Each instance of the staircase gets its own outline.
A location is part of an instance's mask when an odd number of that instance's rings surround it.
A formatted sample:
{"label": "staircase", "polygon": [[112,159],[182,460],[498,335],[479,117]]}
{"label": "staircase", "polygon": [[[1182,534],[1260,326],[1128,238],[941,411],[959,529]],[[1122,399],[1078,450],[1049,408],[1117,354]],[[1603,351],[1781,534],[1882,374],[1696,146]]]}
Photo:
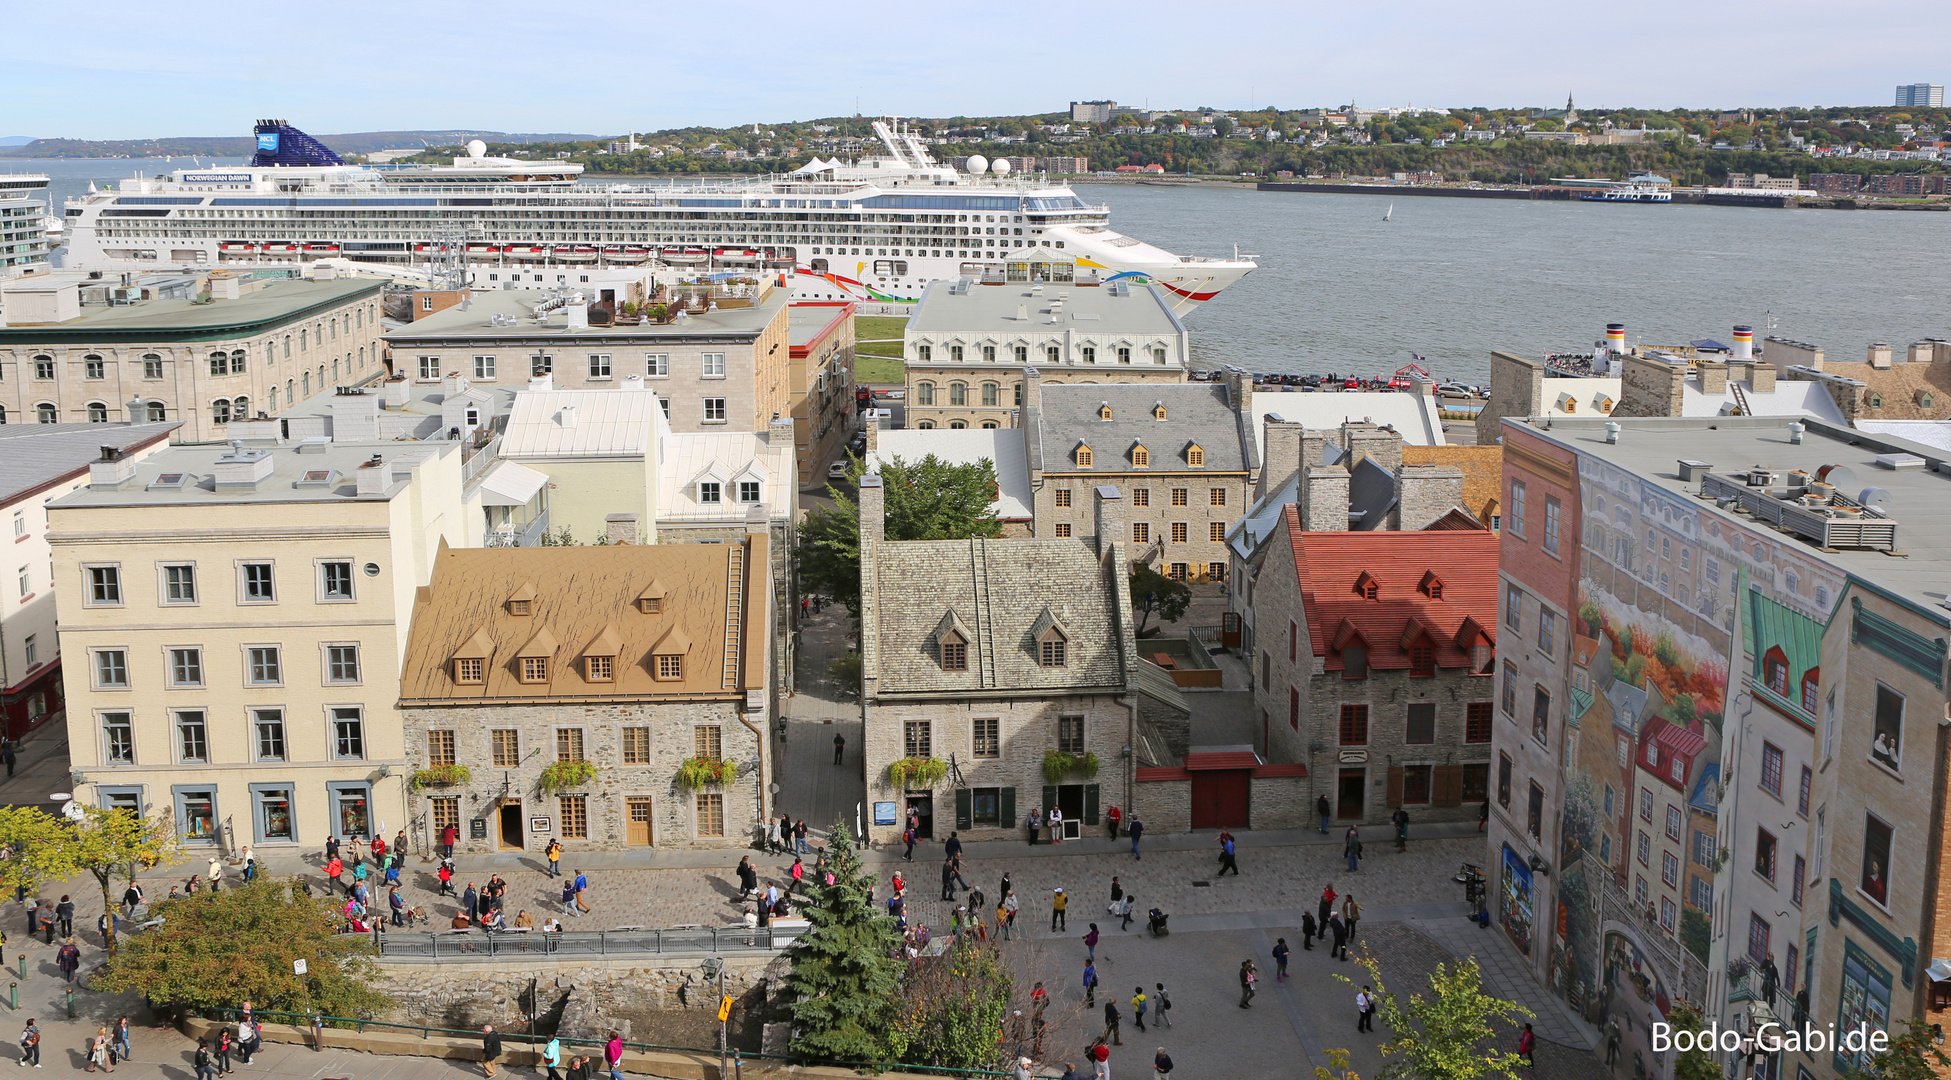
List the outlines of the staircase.
{"label": "staircase", "polygon": [[726,596],[724,664],[721,685],[723,689],[738,689],[741,669],[743,618],[743,595],[745,584],[745,548],[738,544],[727,544],[728,555]]}
{"label": "staircase", "polygon": [[1742,383],[1738,381],[1730,380],[1728,384],[1735,402],[1735,408],[1732,415],[1743,416],[1753,415],[1746,396]]}
{"label": "staircase", "polygon": [[973,628],[977,637],[978,670],[981,686],[996,686],[996,663],[993,639],[989,584],[986,560],[986,541],[981,538],[971,538],[975,601]]}

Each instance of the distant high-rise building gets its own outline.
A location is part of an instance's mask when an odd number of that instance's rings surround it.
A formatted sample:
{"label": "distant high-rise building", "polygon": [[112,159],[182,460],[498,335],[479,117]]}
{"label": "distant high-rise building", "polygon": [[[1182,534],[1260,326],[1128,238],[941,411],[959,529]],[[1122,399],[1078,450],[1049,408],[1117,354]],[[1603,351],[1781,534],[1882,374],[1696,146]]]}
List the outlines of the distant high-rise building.
{"label": "distant high-rise building", "polygon": [[1895,103],[1897,106],[1918,107],[1942,107],[1944,103],[1944,89],[1941,84],[1915,83],[1896,87]]}
{"label": "distant high-rise building", "polygon": [[1070,103],[1070,118],[1073,122],[1084,123],[1105,123],[1110,121],[1117,106],[1114,101],[1102,100],[1098,101],[1074,101]]}

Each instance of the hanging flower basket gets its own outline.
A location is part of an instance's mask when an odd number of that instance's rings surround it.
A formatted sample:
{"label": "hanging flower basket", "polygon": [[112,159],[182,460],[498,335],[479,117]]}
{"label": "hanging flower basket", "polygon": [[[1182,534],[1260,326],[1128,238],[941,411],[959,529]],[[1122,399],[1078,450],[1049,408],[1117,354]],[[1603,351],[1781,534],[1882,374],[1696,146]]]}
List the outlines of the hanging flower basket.
{"label": "hanging flower basket", "polygon": [[898,789],[932,785],[941,781],[947,774],[946,762],[932,758],[903,758],[891,762],[888,767],[888,777],[891,784]]}
{"label": "hanging flower basket", "polygon": [[471,780],[471,771],[466,765],[450,764],[414,771],[409,780],[409,786],[416,791],[431,787],[445,787],[465,784]]}
{"label": "hanging flower basket", "polygon": [[678,771],[677,780],[680,789],[695,791],[708,787],[723,787],[736,783],[739,773],[737,762],[730,760],[698,756],[683,760]]}
{"label": "hanging flower basket", "polygon": [[586,760],[556,761],[543,769],[539,782],[540,789],[545,793],[557,793],[586,786],[596,775],[596,767]]}
{"label": "hanging flower basket", "polygon": [[1087,779],[1094,778],[1099,770],[1099,759],[1092,753],[1072,754],[1056,750],[1050,750],[1045,753],[1042,765],[1042,772],[1047,782],[1054,785],[1062,782],[1073,773],[1078,773]]}

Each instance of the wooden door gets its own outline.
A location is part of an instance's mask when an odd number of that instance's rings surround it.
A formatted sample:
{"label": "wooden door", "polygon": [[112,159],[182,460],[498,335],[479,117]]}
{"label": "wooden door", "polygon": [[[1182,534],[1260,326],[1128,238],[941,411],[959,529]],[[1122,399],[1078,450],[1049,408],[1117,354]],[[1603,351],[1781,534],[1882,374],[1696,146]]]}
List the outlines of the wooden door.
{"label": "wooden door", "polygon": [[1203,770],[1192,773],[1191,790],[1191,825],[1192,829],[1247,828],[1250,823],[1250,772],[1246,770]]}
{"label": "wooden door", "polygon": [[627,844],[634,846],[650,846],[653,842],[651,814],[651,798],[646,796],[626,797]]}
{"label": "wooden door", "polygon": [[1338,780],[1338,797],[1336,817],[1340,819],[1361,819],[1365,812],[1366,769],[1358,768],[1341,768]]}

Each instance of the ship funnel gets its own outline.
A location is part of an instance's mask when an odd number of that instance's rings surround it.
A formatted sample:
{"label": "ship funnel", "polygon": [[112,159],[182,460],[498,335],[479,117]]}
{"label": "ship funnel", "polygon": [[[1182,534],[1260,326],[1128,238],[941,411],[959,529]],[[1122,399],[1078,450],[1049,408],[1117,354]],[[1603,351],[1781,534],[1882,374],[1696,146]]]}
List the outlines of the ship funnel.
{"label": "ship funnel", "polygon": [[1731,360],[1739,362],[1746,362],[1752,359],[1753,330],[1751,326],[1737,325],[1732,328],[1732,351]]}

